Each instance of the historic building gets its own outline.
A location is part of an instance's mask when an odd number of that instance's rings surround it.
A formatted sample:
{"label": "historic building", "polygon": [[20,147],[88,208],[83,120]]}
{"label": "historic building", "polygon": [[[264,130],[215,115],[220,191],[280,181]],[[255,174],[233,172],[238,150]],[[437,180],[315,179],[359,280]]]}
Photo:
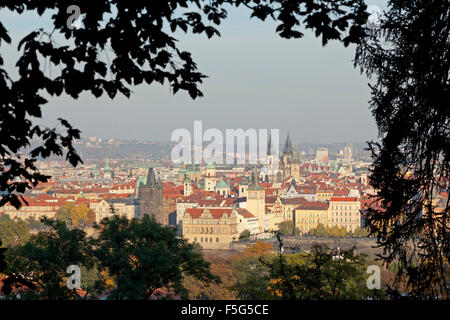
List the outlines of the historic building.
{"label": "historic building", "polygon": [[112,217],[113,215],[117,215],[124,216],[128,219],[137,218],[139,211],[139,203],[135,199],[129,198],[115,198],[111,199],[104,199],[100,201],[96,202],[93,201],[89,203],[89,207],[95,212],[96,222],[99,223],[103,219],[107,217]]}
{"label": "historic building", "polygon": [[212,164],[207,164],[206,169],[206,175],[204,178],[204,187],[205,191],[214,191],[214,188],[216,185],[217,180],[216,175],[216,170],[214,165]]}
{"label": "historic building", "polygon": [[183,219],[183,237],[191,243],[195,242],[200,244],[203,249],[230,249],[232,242],[238,240],[240,233],[246,229],[252,233],[256,232],[257,220],[248,210],[240,208],[186,208]]}
{"label": "historic building", "polygon": [[225,177],[224,177],[215,185],[214,190],[215,193],[225,196],[229,196],[230,194],[230,187],[226,181],[225,182]]}
{"label": "historic building", "polygon": [[12,219],[18,218],[24,220],[31,218],[38,220],[43,217],[51,218],[55,218],[55,214],[66,201],[63,199],[52,199],[49,197],[48,199],[40,200],[33,198],[28,197],[24,197],[22,202],[22,206],[18,209],[8,203],[0,207],[0,215],[7,214]]}
{"label": "historic building", "polygon": [[169,225],[169,218],[167,214],[164,214],[163,207],[163,187],[160,181],[157,182],[153,168],[149,168],[147,178],[146,185],[140,186],[138,195],[140,207],[140,215],[141,219],[144,215],[152,215],[157,221],[163,225]]}
{"label": "historic building", "polygon": [[240,198],[245,197],[247,197],[248,183],[248,179],[243,175],[239,183],[238,190],[238,195]]}
{"label": "historic building", "polygon": [[328,225],[328,208],[329,206],[327,202],[320,202],[316,201],[312,202],[308,201],[301,204],[295,208],[295,220],[294,218],[295,225],[300,231],[303,235],[307,233],[314,228],[319,224]]}
{"label": "historic building", "polygon": [[103,174],[104,178],[109,179],[113,179],[114,177],[113,171],[111,169],[109,163],[109,159],[110,158],[106,157],[104,171],[103,169]]}
{"label": "historic building", "polygon": [[280,167],[279,154],[278,146],[276,145],[275,155],[272,151],[273,144],[272,146],[272,137],[269,132],[269,136],[267,150],[267,157],[265,166],[261,167],[262,171],[261,173],[263,177],[263,182],[278,183],[282,182],[283,178],[283,172]]}
{"label": "historic building", "polygon": [[319,188],[316,192],[316,200],[319,201],[328,201],[332,198],[334,190],[334,188],[329,188],[323,187],[325,188]]}
{"label": "historic building", "polygon": [[361,227],[361,217],[360,213],[361,203],[359,199],[355,197],[332,197],[329,202],[329,226],[331,227],[336,226],[341,227],[345,227],[349,231],[353,232],[356,228]]}
{"label": "historic building", "polygon": [[[288,133],[282,152],[280,159],[280,163],[282,174],[283,181],[293,177],[296,181],[300,181],[300,169],[301,165],[299,160],[298,155],[294,148],[291,139]],[[282,181],[277,181],[280,182]]]}
{"label": "historic building", "polygon": [[188,175],[186,173],[185,179],[183,183],[183,193],[185,197],[190,196],[192,193],[193,195],[193,187]]}
{"label": "historic building", "polygon": [[261,234],[269,230],[268,217],[266,217],[265,200],[265,190],[260,185],[258,181],[258,174],[256,168],[253,173],[252,181],[250,185],[247,190],[247,200],[246,209],[257,218],[259,222],[258,231]]}
{"label": "historic building", "polygon": [[278,227],[280,223],[286,220],[285,215],[283,209],[283,204],[281,199],[280,196],[276,195],[274,196],[266,196],[265,199],[265,203],[266,217],[268,217],[268,226],[269,230],[278,230],[279,227]]}

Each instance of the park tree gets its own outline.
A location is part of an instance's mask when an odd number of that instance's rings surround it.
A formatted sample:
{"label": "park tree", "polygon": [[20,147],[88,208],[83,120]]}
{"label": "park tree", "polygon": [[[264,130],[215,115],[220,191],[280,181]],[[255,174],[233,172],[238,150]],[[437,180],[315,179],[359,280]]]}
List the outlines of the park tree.
{"label": "park tree", "polygon": [[95,298],[97,298],[96,294],[101,294],[108,290],[108,282],[109,278],[101,273],[96,266],[90,267],[83,266],[80,267],[81,279],[81,289],[84,291],[79,293],[77,298],[84,300]]}
{"label": "park tree", "polygon": [[33,217],[28,217],[25,222],[30,230],[37,230],[39,231],[44,229],[48,227],[44,223],[39,220],[38,220]]}
{"label": "park tree", "polygon": [[352,231],[346,230],[348,229],[343,226],[342,225],[339,229],[339,237],[345,237],[349,235],[349,231],[350,232]]}
{"label": "park tree", "polygon": [[96,220],[96,216],[95,212],[91,209],[89,209],[89,211],[87,213],[87,218],[86,222],[87,226],[91,227],[95,224]]}
{"label": "park tree", "polygon": [[89,211],[92,210],[85,205],[77,205],[72,208],[70,212],[70,216],[72,223],[73,226],[84,226],[87,224]]}
{"label": "park tree", "polygon": [[251,235],[250,231],[248,229],[244,229],[246,230],[243,230],[239,236],[239,240],[249,240]]}
{"label": "park tree", "polygon": [[378,299],[384,297],[384,293],[381,289],[369,290],[366,285],[366,265],[364,255],[354,253],[354,248],[347,250],[341,250],[337,251],[321,245],[315,245],[309,253],[298,253],[287,255],[278,254],[267,259],[261,258],[261,263],[267,267],[266,278],[269,283],[268,290],[273,298],[278,299],[302,300],[345,299]]}
{"label": "park tree", "polygon": [[[410,290],[407,295],[419,298],[449,298],[448,270],[444,268],[450,257],[449,225],[450,151],[450,86],[448,73],[450,68],[450,4],[448,0],[419,0],[411,1],[389,0],[379,28],[372,30],[357,47],[355,65],[372,78],[370,107],[378,125],[379,141],[373,141],[369,145],[373,160],[373,167],[370,174],[370,184],[378,191],[366,215],[369,230],[383,249],[382,259],[387,264],[397,261],[404,266],[411,266],[406,269],[406,278]],[[404,276],[399,272],[399,280]]]}
{"label": "park tree", "polygon": [[294,225],[292,221],[291,220],[288,220],[281,222],[278,227],[279,227],[279,231],[281,232],[281,235],[286,236],[298,235],[300,234],[300,230],[296,227],[294,229]]}
{"label": "park tree", "polygon": [[357,237],[362,237],[360,238],[367,237],[369,234],[368,229],[359,227],[357,228],[352,232],[352,236]]}
{"label": "park tree", "polygon": [[166,296],[179,295],[186,297],[188,293],[182,282],[186,276],[191,276],[201,281],[218,282],[219,278],[210,272],[210,264],[203,257],[201,253],[195,251],[193,245],[187,243],[185,239],[181,239],[176,236],[176,230],[172,228],[163,226],[158,223],[151,217],[147,215],[140,220],[136,219],[129,220],[125,217],[115,216],[103,219],[100,226],[95,226],[99,231],[99,235],[95,242],[94,253],[97,259],[97,264],[100,272],[106,271],[114,280],[114,286],[109,292],[109,298],[118,300],[127,299],[149,299],[153,296],[164,293]]}
{"label": "park tree", "polygon": [[273,248],[272,244],[264,241],[256,241],[255,244],[250,246],[246,248],[243,252],[244,255],[253,256],[259,257],[259,256],[271,253],[273,249]]}
{"label": "park tree", "polygon": [[266,265],[262,264],[259,257],[252,256],[248,256],[242,258],[234,263],[233,272],[236,278],[236,281],[231,288],[239,299],[244,300],[265,300],[274,299],[268,288],[270,284],[269,269]]}
{"label": "park tree", "polygon": [[235,252],[231,255],[227,259],[233,263],[235,263],[243,259],[250,257],[257,258],[263,255],[271,254],[273,251],[273,246],[271,243],[263,241],[256,241],[254,244],[247,246],[244,250]]}
{"label": "park tree", "polygon": [[6,264],[5,257],[5,253],[6,249],[2,247],[2,242],[0,238],[0,274],[3,274],[6,270],[7,265]]}
{"label": "park tree", "polygon": [[189,299],[202,300],[232,300],[237,299],[236,292],[230,289],[236,283],[236,276],[233,267],[233,261],[215,254],[205,254],[205,259],[210,263],[211,273],[220,277],[220,283],[212,282],[208,281],[208,282],[201,281],[192,276],[185,277],[184,284],[189,293],[188,295]]}
{"label": "park tree", "polygon": [[76,290],[68,288],[66,284],[68,276],[66,272],[68,267],[72,265],[83,266],[89,269],[93,269],[93,259],[91,253],[91,246],[84,231],[77,229],[69,230],[64,222],[43,218],[40,220],[52,229],[48,231],[42,231],[35,235],[32,235],[29,241],[22,245],[11,248],[6,252],[6,259],[7,267],[5,273],[8,277],[7,286],[6,290],[10,292],[11,286],[15,283],[25,283],[29,290],[35,293],[40,299],[76,299],[80,298]]}
{"label": "park tree", "polygon": [[328,226],[322,225],[324,224],[319,223],[316,227],[311,229],[310,232],[309,232],[311,236],[315,236],[320,237],[329,236],[329,230]]}
{"label": "park tree", "polygon": [[72,225],[72,221],[71,212],[75,205],[73,202],[69,201],[67,202],[57,210],[56,215],[56,219],[59,221],[66,223],[66,225],[70,226]]}
{"label": "park tree", "polygon": [[329,235],[332,237],[339,237],[340,235],[340,227],[339,227],[336,225],[334,225],[334,226],[330,228],[329,233],[330,231]]}
{"label": "park tree", "polygon": [[235,254],[229,259],[232,263],[233,267],[233,273],[235,276],[235,283],[231,286],[231,290],[233,290],[238,298],[244,300],[257,300],[270,299],[271,296],[267,289],[269,283],[267,266],[261,263],[261,257],[265,257],[273,255],[273,246],[269,243],[261,241],[257,241],[254,245],[248,247],[243,251]]}
{"label": "park tree", "polygon": [[[49,19],[51,27],[33,30],[21,39],[11,39],[9,27],[0,21],[0,47],[9,44],[18,44],[17,61],[6,61],[8,65],[17,67],[11,71],[2,67],[6,62],[0,55],[0,92],[4,93],[0,97],[0,191],[7,191],[0,199],[0,205],[8,202],[17,207],[21,207],[20,194],[49,178],[38,171],[35,164],[39,157],[46,158],[52,155],[64,156],[74,167],[82,161],[74,147],[74,140],[80,139],[80,132],[64,119],[59,119],[60,127],[48,128],[38,124],[36,120],[41,117],[41,109],[51,98],[64,94],[76,100],[82,93],[88,93],[98,98],[105,94],[113,100],[119,93],[130,98],[133,86],[141,84],[167,83],[173,93],[184,91],[194,99],[203,95],[199,86],[207,76],[197,70],[197,66],[190,52],[183,50],[177,42],[176,33],[181,32],[203,35],[209,38],[220,35],[218,26],[227,16],[227,7],[246,7],[251,16],[262,20],[271,19],[277,22],[276,32],[283,38],[302,38],[301,28],[311,29],[324,45],[331,40],[342,41],[345,45],[358,42],[363,33],[366,16],[364,0],[323,0],[313,2],[309,0],[211,0],[130,1],[104,0],[89,2],[76,0],[68,4],[55,1],[41,1],[5,0],[0,3],[0,9],[15,13],[34,12]],[[19,150],[29,147],[32,139],[41,142],[26,155],[19,155]],[[82,28],[72,27],[77,10],[83,15]]]}
{"label": "park tree", "polygon": [[0,215],[0,223],[3,222],[10,221],[11,219],[9,215],[7,214],[4,214]]}
{"label": "park tree", "polygon": [[5,246],[13,246],[25,243],[29,238],[29,228],[27,224],[23,221],[19,219],[11,220],[0,222],[0,238]]}

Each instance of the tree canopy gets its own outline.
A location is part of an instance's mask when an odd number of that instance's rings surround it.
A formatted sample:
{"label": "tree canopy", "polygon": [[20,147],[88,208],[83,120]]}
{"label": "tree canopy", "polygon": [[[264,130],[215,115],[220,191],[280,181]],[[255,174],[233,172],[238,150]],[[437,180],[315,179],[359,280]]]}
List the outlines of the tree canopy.
{"label": "tree canopy", "polygon": [[75,229],[69,230],[64,222],[43,218],[42,221],[47,225],[53,229],[49,231],[42,231],[35,235],[32,235],[29,241],[22,245],[7,250],[6,255],[7,267],[5,273],[12,279],[23,283],[23,280],[32,285],[28,288],[35,293],[36,297],[53,300],[56,299],[65,299],[77,297],[77,292],[71,290],[66,286],[67,272],[67,268],[72,265],[85,266],[89,268],[93,268],[93,261],[90,244],[83,230]]}
{"label": "tree canopy", "polygon": [[2,247],[2,242],[0,238],[0,274],[1,274],[6,270],[7,264],[6,266],[5,256],[4,251],[5,253],[6,249]]}
{"label": "tree canopy", "polygon": [[5,246],[16,245],[25,243],[29,237],[29,228],[27,223],[21,220],[16,219],[14,220],[9,220],[0,222],[0,238],[3,242]]}
{"label": "tree canopy", "polygon": [[355,63],[362,71],[375,78],[371,85],[371,110],[376,120],[381,141],[370,143],[369,148],[372,154],[374,164],[370,176],[370,184],[378,191],[367,213],[368,227],[385,251],[382,257],[386,264],[398,260],[407,267],[407,280],[411,289],[409,294],[416,297],[441,298],[449,297],[448,271],[446,267],[450,258],[450,248],[449,233],[450,229],[449,206],[450,174],[450,84],[449,80],[450,58],[450,4],[448,0],[424,0],[408,1],[390,0],[380,29],[373,31],[358,44]]}
{"label": "tree canopy", "polygon": [[[77,228],[68,228],[64,222],[44,218],[40,220],[50,228],[32,236],[26,243],[9,248],[5,253],[6,265],[3,260],[3,248],[0,252],[0,271],[8,276],[4,282],[3,293],[8,295],[16,284],[24,285],[24,297],[32,297],[38,299],[84,299],[89,296],[95,298],[99,294],[106,294],[108,299],[148,299],[163,296],[176,296],[187,297],[188,292],[184,285],[186,277],[206,283],[220,283],[220,277],[211,273],[209,262],[205,261],[202,252],[195,249],[194,244],[188,244],[186,240],[177,238],[175,229],[162,226],[146,215],[142,220],[135,219],[129,220],[124,217],[115,216],[103,220],[101,226],[95,225],[100,234],[96,238],[88,237],[85,232]],[[81,283],[84,294],[74,289],[69,289],[66,284],[68,278],[67,267],[77,265],[81,271]]]}
{"label": "tree canopy", "polygon": [[95,222],[95,212],[91,209],[85,205],[76,205],[72,202],[66,202],[56,213],[57,220],[65,222],[69,226],[74,226],[78,227],[83,226],[93,226]]}
{"label": "tree canopy", "polygon": [[105,271],[114,278],[115,285],[109,292],[109,299],[149,299],[154,295],[166,295],[171,296],[176,295],[187,296],[187,291],[183,284],[184,276],[191,276],[201,281],[216,282],[220,280],[210,272],[209,263],[204,260],[202,254],[194,250],[194,245],[188,244],[186,240],[177,238],[175,228],[161,226],[152,218],[147,215],[140,220],[116,216],[102,220],[101,226],[96,226],[100,231],[99,235],[95,242],[94,254],[98,262],[98,270]]}
{"label": "tree canopy", "polygon": [[258,257],[249,257],[240,261],[236,266],[237,281],[233,288],[241,299],[284,299],[298,300],[349,299],[376,299],[384,297],[383,290],[369,290],[366,285],[366,263],[364,255],[355,254],[354,249],[338,251],[324,246],[317,245],[308,253],[298,253],[285,255],[279,254],[262,255]]}
{"label": "tree canopy", "polygon": [[288,220],[281,222],[278,227],[281,234],[281,235],[286,236],[299,235],[300,233],[300,231],[298,227],[294,227],[293,221],[291,220]]}

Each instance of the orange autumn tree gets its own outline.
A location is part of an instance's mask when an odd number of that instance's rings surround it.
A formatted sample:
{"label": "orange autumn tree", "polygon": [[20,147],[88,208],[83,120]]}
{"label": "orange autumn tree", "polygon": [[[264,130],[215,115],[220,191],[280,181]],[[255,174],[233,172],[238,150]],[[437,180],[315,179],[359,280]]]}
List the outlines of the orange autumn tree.
{"label": "orange autumn tree", "polygon": [[196,299],[220,300],[224,299],[231,300],[238,299],[237,292],[233,289],[238,279],[235,267],[248,259],[258,259],[258,257],[270,254],[272,250],[272,245],[263,241],[257,241],[256,243],[239,252],[234,253],[227,257],[223,257],[215,253],[209,253],[205,254],[205,259],[211,263],[211,272],[215,275],[220,276],[222,282],[218,283],[208,283],[197,280],[192,277],[186,278],[185,283],[186,288],[189,290],[189,299]]}
{"label": "orange autumn tree", "polygon": [[262,241],[257,241],[252,245],[247,247],[245,250],[237,252],[232,255],[231,255],[229,259],[234,263],[239,262],[239,261],[249,257],[255,258],[272,253],[273,247],[270,243]]}
{"label": "orange autumn tree", "polygon": [[233,265],[231,260],[220,256],[214,253],[206,253],[204,259],[210,263],[211,273],[221,278],[221,282],[219,283],[199,281],[193,277],[186,277],[184,284],[189,292],[189,299],[196,300],[233,300],[237,299],[236,293],[229,289],[236,283],[236,277],[233,271]]}

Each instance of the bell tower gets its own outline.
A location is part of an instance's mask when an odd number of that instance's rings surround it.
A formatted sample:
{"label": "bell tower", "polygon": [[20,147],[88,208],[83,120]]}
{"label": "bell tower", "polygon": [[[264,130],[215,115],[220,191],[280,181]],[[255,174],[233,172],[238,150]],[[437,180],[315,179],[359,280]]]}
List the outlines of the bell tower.
{"label": "bell tower", "polygon": [[258,220],[258,231],[260,234],[266,231],[265,210],[265,190],[259,185],[257,169],[255,167],[253,174],[252,182],[251,183],[247,190],[247,205],[246,209],[255,216]]}

